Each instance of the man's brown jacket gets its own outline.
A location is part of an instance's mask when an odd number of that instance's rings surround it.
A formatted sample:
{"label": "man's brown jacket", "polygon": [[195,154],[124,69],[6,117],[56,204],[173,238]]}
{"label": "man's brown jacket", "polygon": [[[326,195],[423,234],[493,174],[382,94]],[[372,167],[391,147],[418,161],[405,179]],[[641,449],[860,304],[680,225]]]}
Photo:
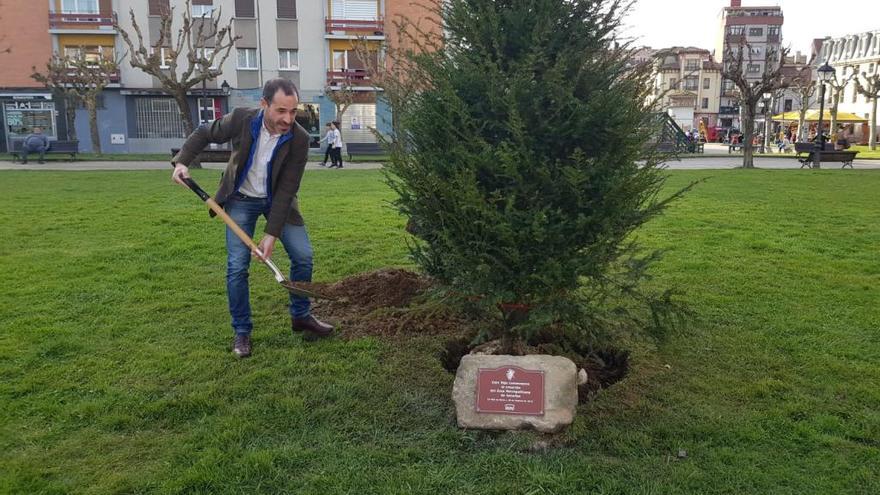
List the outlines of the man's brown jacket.
{"label": "man's brown jacket", "polygon": [[[253,160],[255,148],[254,141],[258,139],[262,123],[262,115],[259,108],[251,109],[237,108],[220,119],[199,127],[189,136],[172,162],[189,165],[209,143],[223,143],[230,142],[232,151],[229,162],[223,175],[214,200],[221,205],[240,187]],[[270,161],[270,180],[268,191],[271,202],[265,232],[279,238],[285,222],[295,225],[304,225],[303,219],[299,211],[296,197],[307,161],[310,137],[303,127],[294,122],[288,134],[282,135]]]}

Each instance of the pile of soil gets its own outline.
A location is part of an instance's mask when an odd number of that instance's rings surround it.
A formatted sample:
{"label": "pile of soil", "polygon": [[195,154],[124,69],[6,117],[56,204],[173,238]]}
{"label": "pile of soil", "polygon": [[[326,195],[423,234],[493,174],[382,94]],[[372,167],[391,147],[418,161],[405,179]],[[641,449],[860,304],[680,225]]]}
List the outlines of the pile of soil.
{"label": "pile of soil", "polygon": [[[383,269],[346,278],[333,284],[319,283],[307,284],[307,288],[330,298],[316,301],[311,309],[318,318],[329,321],[341,327],[340,337],[347,339],[372,336],[389,338],[422,335],[447,337],[446,345],[439,358],[445,369],[454,373],[462,357],[473,349],[470,343],[478,330],[477,326],[485,323],[468,318],[449,305],[426,296],[435,286],[430,278],[404,269]],[[559,345],[559,336],[548,330],[522,349],[520,353],[562,355],[574,361],[577,366],[586,370],[589,381],[578,388],[581,402],[587,401],[597,392],[624,378],[629,370],[629,352],[615,349],[588,351],[568,345],[564,351]]]}
{"label": "pile of soil", "polygon": [[315,301],[311,310],[318,318],[328,320],[341,327],[340,337],[348,339],[370,336],[385,337],[411,335],[463,335],[473,332],[473,323],[440,302],[430,300],[424,295],[435,285],[428,277],[402,269],[383,269],[346,278],[333,284],[312,283],[309,288],[332,299]]}

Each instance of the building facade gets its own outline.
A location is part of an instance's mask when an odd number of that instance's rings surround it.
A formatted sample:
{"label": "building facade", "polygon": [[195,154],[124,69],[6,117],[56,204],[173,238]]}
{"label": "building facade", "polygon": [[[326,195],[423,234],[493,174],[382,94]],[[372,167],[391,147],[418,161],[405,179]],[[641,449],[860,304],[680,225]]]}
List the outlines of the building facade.
{"label": "building facade", "polygon": [[[721,15],[715,52],[716,60],[724,64],[728,62],[728,54],[740,46],[745,46],[748,52],[744,69],[747,79],[760,79],[767,69],[767,59],[780,54],[782,43],[782,27],[784,20],[782,9],[777,6],[742,6],[741,0],[731,0],[729,6],[724,8]],[[721,98],[719,109],[719,131],[724,132],[730,128],[741,129],[740,109],[737,89],[731,81],[723,80],[720,94]],[[756,119],[756,126],[763,125],[763,116]]]}
{"label": "building facade", "polygon": [[701,122],[708,135],[707,139],[712,140],[715,134],[711,131],[717,124],[720,101],[721,67],[714,60],[709,50],[692,47],[674,47],[657,51],[655,55],[655,71],[654,94],[660,100],[660,104],[683,130],[700,129]]}
{"label": "building facade", "polygon": [[[195,124],[218,118],[236,106],[258,106],[263,82],[278,76],[295,81],[301,93],[298,121],[317,139],[325,123],[338,119],[335,91],[347,93],[350,103],[340,121],[345,142],[375,142],[373,127],[381,133],[390,133],[391,112],[370,80],[369,68],[382,62],[386,36],[397,15],[424,16],[403,0],[192,0],[190,8],[195,23],[203,16],[219,18],[221,26],[231,21],[233,35],[239,37],[220,68],[222,76],[193,88],[187,96]],[[172,44],[181,25],[181,13],[187,6],[185,0],[43,0],[25,5],[23,1],[6,4],[0,20],[0,32],[12,32],[14,26],[29,25],[26,34],[9,39],[12,51],[5,66],[16,68],[0,74],[0,101],[4,110],[4,133],[0,138],[0,152],[36,124],[42,125],[53,140],[67,137],[63,104],[29,77],[31,65],[41,68],[53,53],[84,53],[86,57],[110,57],[122,63],[101,98],[98,119],[102,150],[107,153],[167,152],[186,138],[175,100],[162,91],[159,81],[128,63],[128,48],[115,26],[136,38],[135,24],[150,47],[158,42],[162,12],[173,11]],[[76,129],[82,151],[90,151],[88,116],[83,108],[76,111]],[[185,48],[178,58],[184,66],[187,54]],[[171,45],[161,51],[162,61]],[[214,50],[210,45],[199,49]]]}
{"label": "building facade", "polygon": [[[852,113],[871,122],[872,103],[864,96],[858,93],[853,78],[859,74],[870,76],[880,73],[880,29],[836,38],[827,37],[816,42],[814,46],[818,53],[814,54],[814,67],[818,67],[826,63],[835,68],[838,80],[848,80],[839,105],[839,111]],[[867,142],[869,133],[869,123],[864,124],[848,125],[844,133],[859,142]],[[825,107],[831,104],[830,95]]]}

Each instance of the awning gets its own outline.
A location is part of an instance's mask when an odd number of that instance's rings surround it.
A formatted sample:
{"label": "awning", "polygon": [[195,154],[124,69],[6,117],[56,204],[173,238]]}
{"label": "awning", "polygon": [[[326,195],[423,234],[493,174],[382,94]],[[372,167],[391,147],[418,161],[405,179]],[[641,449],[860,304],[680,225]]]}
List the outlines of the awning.
{"label": "awning", "polygon": [[[852,113],[839,111],[837,115],[837,123],[861,123],[866,122],[868,120]],[[798,110],[772,116],[772,120],[777,121],[792,121],[797,122],[800,118]],[[819,118],[819,109],[811,109],[806,112],[805,119],[808,122],[818,122]],[[830,122],[831,118],[830,110],[826,109],[823,115],[823,121]]]}

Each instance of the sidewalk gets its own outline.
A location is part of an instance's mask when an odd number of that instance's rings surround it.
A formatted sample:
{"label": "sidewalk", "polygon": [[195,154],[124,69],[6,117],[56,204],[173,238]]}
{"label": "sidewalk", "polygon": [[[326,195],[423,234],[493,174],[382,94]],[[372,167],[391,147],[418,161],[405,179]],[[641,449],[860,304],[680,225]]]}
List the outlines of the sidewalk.
{"label": "sidewalk", "polygon": [[[162,161],[131,162],[93,161],[64,162],[51,160],[42,165],[32,161],[25,165],[18,163],[0,162],[0,170],[51,170],[74,171],[114,170],[167,170],[170,175],[171,168],[168,162]],[[665,166],[672,170],[717,169],[730,169],[742,167],[742,154],[727,155],[704,155],[667,162]],[[801,165],[792,154],[776,157],[755,157],[754,162],[756,167],[763,169],[799,169]],[[325,170],[332,173],[343,172],[347,170],[362,170],[382,168],[382,163],[374,162],[345,163],[342,170],[322,168],[318,162],[309,162],[306,170]],[[880,169],[880,160],[857,160],[852,163],[854,169]],[[203,168],[223,171],[225,163],[206,163]],[[841,163],[822,164],[824,169],[841,169]]]}
{"label": "sidewalk", "polygon": [[[75,171],[116,170],[166,170],[170,173],[172,169],[168,161],[146,161],[142,162],[108,161],[84,161],[68,162],[57,160],[47,160],[45,164],[40,164],[32,160],[26,165],[4,161],[0,162],[0,170],[52,170]],[[342,171],[350,169],[354,170],[377,169],[382,167],[382,163],[370,162],[355,162],[349,163],[345,162]],[[319,165],[320,162],[308,162],[306,170],[328,170],[334,172],[341,171],[334,169],[328,169]],[[203,169],[224,170],[226,163],[205,163]]]}

